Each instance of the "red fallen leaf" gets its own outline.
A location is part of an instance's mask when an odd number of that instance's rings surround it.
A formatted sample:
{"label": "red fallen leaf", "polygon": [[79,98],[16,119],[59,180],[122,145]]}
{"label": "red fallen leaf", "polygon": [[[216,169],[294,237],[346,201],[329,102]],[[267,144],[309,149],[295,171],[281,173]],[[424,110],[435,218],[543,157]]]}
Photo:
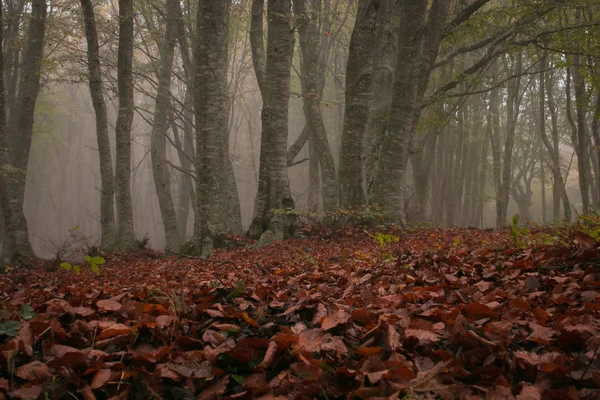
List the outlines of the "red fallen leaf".
{"label": "red fallen leaf", "polygon": [[349,321],[350,317],[350,313],[339,307],[337,305],[335,311],[331,314],[325,317],[322,322],[321,327],[324,331],[331,329],[341,324],[344,324]]}
{"label": "red fallen leaf", "polygon": [[405,332],[406,337],[413,337],[418,338],[419,344],[423,345],[438,342],[440,339],[439,335],[433,332],[417,329],[406,329]]}
{"label": "red fallen leaf", "polygon": [[268,348],[268,340],[264,338],[252,337],[250,338],[245,338],[238,341],[235,347],[230,351],[228,353],[229,356],[243,364],[248,364],[258,356],[260,356],[262,352]]}
{"label": "red fallen leaf", "polygon": [[205,389],[198,395],[197,400],[211,400],[216,398],[220,398],[225,392],[229,381],[229,374],[219,381],[214,383],[214,384]]}
{"label": "red fallen leaf", "polygon": [[175,317],[170,315],[161,315],[157,317],[155,321],[157,326],[160,328],[164,328],[171,325],[175,319]]}
{"label": "red fallen leaf", "polygon": [[521,391],[516,397],[516,400],[542,400],[542,393],[541,389],[535,386],[525,386]]}
{"label": "red fallen leaf", "polygon": [[321,348],[324,351],[331,351],[335,353],[338,357],[340,359],[348,353],[348,350],[342,339],[339,337],[335,337],[330,334],[326,334],[323,338]]}
{"label": "red fallen leaf", "polygon": [[283,333],[274,336],[273,339],[275,342],[286,347],[293,343],[298,343],[299,339],[298,335],[292,334],[287,334]]}
{"label": "red fallen leaf", "polygon": [[265,392],[269,390],[268,384],[264,373],[256,373],[247,377],[242,384],[243,387],[247,389],[251,389],[255,392],[261,393]]}
{"label": "red fallen leaf", "polygon": [[145,313],[157,315],[161,315],[168,314],[168,310],[163,306],[164,305],[151,303],[146,303],[143,308],[143,312]]}
{"label": "red fallen leaf", "polygon": [[304,379],[311,380],[317,380],[321,376],[322,372],[321,368],[315,365],[302,362],[298,363],[295,363],[290,366],[290,370],[296,375]]}
{"label": "red fallen leaf", "polygon": [[374,326],[378,320],[376,315],[371,311],[365,308],[358,309],[352,310],[351,316],[352,320],[368,328]]}
{"label": "red fallen leaf", "polygon": [[23,386],[13,391],[8,393],[9,396],[15,398],[23,400],[37,400],[41,396],[43,389],[42,384],[36,384],[30,385]]}
{"label": "red fallen leaf", "polygon": [[277,342],[273,340],[271,340],[268,347],[262,362],[258,365],[262,368],[267,368],[270,366],[274,359],[277,351]]}
{"label": "red fallen leaf", "polygon": [[360,347],[355,350],[354,353],[360,356],[372,356],[380,354],[383,350],[383,348],[381,347]]}
{"label": "red fallen leaf", "polygon": [[322,330],[318,328],[315,329],[302,331],[298,336],[298,344],[300,348],[306,351],[311,353],[320,351],[323,334]]}
{"label": "red fallen leaf", "polygon": [[539,307],[535,307],[537,308],[533,309],[533,313],[536,319],[537,319],[541,326],[546,326],[546,323],[550,316],[546,311]]}
{"label": "red fallen leaf", "polygon": [[53,350],[55,358],[47,363],[49,366],[55,368],[61,367],[72,368],[83,367],[87,366],[88,362],[87,356],[80,350],[69,346],[59,345],[54,345]]}
{"label": "red fallen leaf", "polygon": [[115,311],[119,311],[122,307],[123,306],[119,303],[113,300],[100,300],[96,303],[99,312]]}
{"label": "red fallen leaf", "polygon": [[487,306],[483,304],[477,303],[468,303],[462,308],[461,313],[472,320],[476,320],[486,318],[497,318],[497,313]]}
{"label": "red fallen leaf", "polygon": [[31,357],[33,354],[33,335],[32,330],[29,323],[26,321],[18,332],[16,337],[11,341],[16,344],[18,349],[26,354]]}
{"label": "red fallen leaf", "polygon": [[98,335],[98,339],[104,339],[111,338],[117,336],[128,334],[133,332],[132,328],[120,323],[112,325],[108,328],[104,330]]}
{"label": "red fallen leaf", "polygon": [[0,390],[7,392],[9,389],[9,383],[7,379],[1,378],[0,379]]}
{"label": "red fallen leaf", "polygon": [[204,342],[212,344],[213,346],[217,346],[224,342],[227,338],[222,334],[219,332],[209,329],[208,329],[202,334],[202,339]]}
{"label": "red fallen leaf", "polygon": [[42,363],[39,361],[34,361],[19,367],[14,374],[22,379],[30,381],[33,380],[43,380],[50,377],[52,375],[47,365]]}
{"label": "red fallen leaf", "polygon": [[259,326],[259,324],[246,313],[245,312],[241,314],[242,319],[247,323],[253,327],[256,328],[260,327]]}
{"label": "red fallen leaf", "polygon": [[106,383],[110,381],[112,374],[111,370],[109,369],[99,369],[94,375],[94,376],[90,385],[91,389],[98,389],[105,385]]}
{"label": "red fallen leaf", "polygon": [[96,400],[96,398],[92,391],[91,387],[86,385],[87,386],[85,386],[79,390],[79,392],[84,400]]}
{"label": "red fallen leaf", "polygon": [[393,324],[388,324],[387,337],[387,343],[391,350],[394,351],[398,350],[398,349],[402,348],[401,339],[400,335],[396,330]]}
{"label": "red fallen leaf", "polygon": [[575,240],[579,243],[588,248],[594,248],[596,244],[596,240],[591,236],[584,232],[578,230],[576,231],[575,232]]}
{"label": "red fallen leaf", "polygon": [[553,329],[547,328],[537,324],[530,322],[529,326],[532,330],[531,334],[528,337],[529,340],[542,344],[550,344],[553,337],[556,333]]}
{"label": "red fallen leaf", "polygon": [[147,343],[141,343],[134,349],[130,351],[136,360],[139,360],[152,363],[156,363],[172,350],[172,346],[165,346],[157,348]]}

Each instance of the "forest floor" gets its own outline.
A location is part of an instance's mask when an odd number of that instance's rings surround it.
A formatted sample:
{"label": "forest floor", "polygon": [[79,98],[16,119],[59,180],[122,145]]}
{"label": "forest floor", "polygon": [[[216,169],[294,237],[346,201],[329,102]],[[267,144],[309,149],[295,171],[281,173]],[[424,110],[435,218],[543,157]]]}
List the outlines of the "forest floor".
{"label": "forest floor", "polygon": [[347,227],[335,230],[306,228],[305,238],[281,241],[262,248],[245,247],[230,251],[219,250],[208,261],[149,252],[106,255],[99,274],[54,269],[48,261],[28,267],[17,267],[0,276],[0,398],[159,399],[276,399],[397,398],[414,399],[600,399],[600,227],[600,219],[590,219],[573,226],[499,231],[468,229],[422,229],[379,232]]}

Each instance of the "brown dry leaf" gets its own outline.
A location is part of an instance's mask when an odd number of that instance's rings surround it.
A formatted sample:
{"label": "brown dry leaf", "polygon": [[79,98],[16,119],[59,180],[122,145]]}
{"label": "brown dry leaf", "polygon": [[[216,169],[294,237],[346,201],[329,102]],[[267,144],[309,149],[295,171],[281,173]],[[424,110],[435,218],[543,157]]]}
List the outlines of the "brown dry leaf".
{"label": "brown dry leaf", "polygon": [[388,324],[387,337],[387,343],[391,350],[395,351],[402,348],[401,339],[400,335],[396,330],[393,324]]}
{"label": "brown dry leaf", "polygon": [[321,326],[322,330],[326,331],[335,327],[341,324],[345,324],[349,321],[351,316],[349,312],[336,305],[334,312],[326,316],[323,320]]}
{"label": "brown dry leaf", "polygon": [[97,371],[96,372],[92,380],[90,387],[95,390],[100,388],[110,381],[112,374],[112,373],[110,369],[101,369]]}
{"label": "brown dry leaf", "polygon": [[118,311],[122,308],[122,305],[116,301],[112,300],[100,300],[96,303],[99,312]]}
{"label": "brown dry leaf", "polygon": [[108,328],[104,330],[98,335],[98,339],[105,339],[127,334],[129,334],[133,332],[132,328],[131,328],[126,325],[119,323],[112,325]]}
{"label": "brown dry leaf", "polygon": [[43,380],[50,377],[52,375],[47,365],[42,363],[39,361],[34,361],[19,367],[14,374],[22,379],[30,381],[33,380]]}
{"label": "brown dry leaf", "polygon": [[42,384],[35,384],[23,386],[13,391],[8,393],[9,396],[15,398],[23,400],[36,400],[42,395],[43,388]]}
{"label": "brown dry leaf", "polygon": [[259,367],[264,368],[268,368],[271,364],[273,361],[277,351],[277,342],[271,340],[268,347],[262,362],[259,365]]}
{"label": "brown dry leaf", "polygon": [[418,339],[420,345],[424,345],[438,342],[440,339],[439,335],[433,332],[428,331],[419,329],[405,329],[405,337],[414,337]]}
{"label": "brown dry leaf", "polygon": [[321,345],[323,337],[323,331],[318,328],[302,331],[298,336],[298,346],[302,349],[307,351],[311,353],[313,352],[317,352],[321,350]]}
{"label": "brown dry leaf", "polygon": [[355,350],[354,353],[361,356],[372,356],[380,354],[383,350],[383,348],[381,347],[360,347]]}
{"label": "brown dry leaf", "polygon": [[323,338],[321,348],[324,351],[331,351],[335,353],[340,359],[348,353],[348,350],[341,337],[335,336],[330,335],[332,334],[326,334]]}
{"label": "brown dry leaf", "polygon": [[516,400],[542,400],[542,393],[541,389],[535,386],[525,386],[521,391],[516,397]]}
{"label": "brown dry leaf", "polygon": [[259,326],[258,322],[251,318],[248,314],[244,312],[244,313],[241,314],[241,316],[244,321],[250,325],[255,328],[258,328]]}
{"label": "brown dry leaf", "polygon": [[497,318],[497,313],[487,306],[483,304],[477,303],[468,303],[462,308],[461,313],[467,317],[473,320],[488,318]]}
{"label": "brown dry leaf", "polygon": [[[410,385],[412,390],[419,391],[428,388],[427,382],[431,381],[433,378],[446,371],[452,360],[441,362],[435,365],[431,368],[427,370],[418,372],[416,378],[410,381]],[[423,391],[428,391],[427,389]]]}
{"label": "brown dry leaf", "polygon": [[596,241],[593,237],[586,233],[578,230],[576,231],[575,232],[575,238],[577,242],[581,244],[585,247],[590,249],[594,248],[597,242]]}
{"label": "brown dry leaf", "polygon": [[157,317],[155,321],[157,326],[160,328],[164,328],[171,325],[175,319],[175,317],[170,315],[161,315]]}
{"label": "brown dry leaf", "polygon": [[220,398],[225,392],[226,389],[229,382],[229,374],[223,378],[202,391],[196,398],[198,400],[211,400],[216,398]]}

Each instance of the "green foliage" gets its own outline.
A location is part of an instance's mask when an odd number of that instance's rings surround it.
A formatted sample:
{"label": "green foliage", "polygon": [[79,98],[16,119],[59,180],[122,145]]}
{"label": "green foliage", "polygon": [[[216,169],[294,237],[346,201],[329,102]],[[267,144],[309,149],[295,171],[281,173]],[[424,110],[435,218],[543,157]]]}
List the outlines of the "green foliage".
{"label": "green foliage", "polygon": [[397,259],[389,250],[387,246],[391,243],[399,241],[399,237],[391,234],[381,233],[383,232],[378,232],[375,234],[371,234],[368,232],[366,232],[369,236],[373,238],[379,245],[381,249],[381,255],[385,262],[391,262]]}
{"label": "green foliage", "polygon": [[30,305],[23,305],[19,311],[19,313],[20,317],[26,320],[30,320],[37,317],[37,314]]}
{"label": "green foliage", "polygon": [[510,236],[516,246],[522,249],[527,247],[527,244],[522,240],[523,234],[529,233],[528,229],[520,226],[520,214],[515,214],[512,219],[512,223],[510,227],[511,232]]}
{"label": "green foliage", "polygon": [[7,321],[1,324],[0,325],[0,336],[6,336],[15,337],[18,333],[22,326],[20,322],[16,321]]}
{"label": "green foliage", "polygon": [[596,240],[600,239],[600,211],[596,210],[592,210],[591,214],[584,215],[580,215],[578,219],[577,228],[591,237]]}
{"label": "green foliage", "polygon": [[238,280],[237,282],[236,280],[236,285],[229,294],[228,293],[227,299],[231,299],[236,298],[243,297],[246,291],[246,286],[244,282],[240,280]]}
{"label": "green foliage", "polygon": [[[99,256],[94,256],[86,255],[85,260],[89,267],[91,271],[96,274],[100,274],[100,270],[99,266],[105,263],[107,261],[103,257]],[[80,265],[73,265],[68,262],[61,262],[60,267],[68,271],[73,271],[77,273],[81,272],[83,267]]]}

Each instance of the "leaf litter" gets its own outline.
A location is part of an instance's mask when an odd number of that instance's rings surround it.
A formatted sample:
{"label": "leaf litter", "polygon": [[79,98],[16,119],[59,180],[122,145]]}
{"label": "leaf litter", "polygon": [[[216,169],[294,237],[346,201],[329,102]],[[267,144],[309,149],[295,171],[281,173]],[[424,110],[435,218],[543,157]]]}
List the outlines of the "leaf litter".
{"label": "leaf litter", "polygon": [[589,399],[600,398],[600,278],[600,243],[581,231],[571,232],[563,244],[529,243],[528,247],[515,246],[507,231],[456,229],[394,230],[400,240],[382,244],[373,240],[373,233],[348,227],[336,230],[311,228],[304,239],[289,239],[258,249],[248,247],[230,251],[219,250],[208,260],[162,255],[153,252],[108,254],[99,276],[90,272],[49,271],[45,262],[26,270],[17,268],[0,277],[0,334],[0,399],[74,398],[91,399],[253,399],[371,398],[478,399]]}

